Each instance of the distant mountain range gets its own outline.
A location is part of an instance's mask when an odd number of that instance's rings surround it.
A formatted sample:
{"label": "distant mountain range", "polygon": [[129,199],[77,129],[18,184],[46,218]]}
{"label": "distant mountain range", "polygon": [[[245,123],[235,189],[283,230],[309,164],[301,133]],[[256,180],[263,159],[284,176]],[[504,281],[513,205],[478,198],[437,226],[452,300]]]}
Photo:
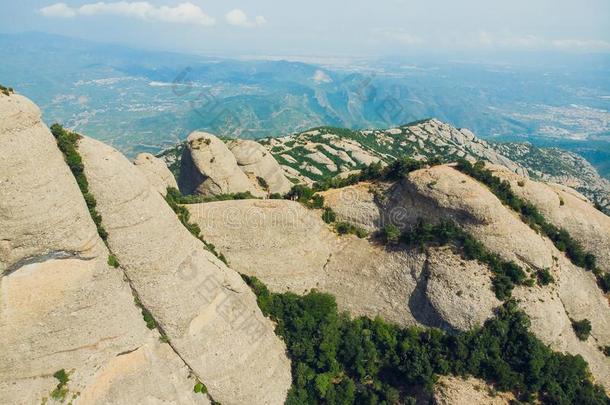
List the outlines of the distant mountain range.
{"label": "distant mountain range", "polygon": [[202,129],[224,136],[247,138],[273,137],[302,132],[316,126],[330,126],[353,129],[386,128],[429,117],[435,117],[454,126],[469,128],[483,138],[504,141],[527,141],[537,146],[556,146],[575,152],[586,158],[606,177],[610,175],[610,59],[606,56],[580,56],[571,60],[537,65],[449,63],[436,60],[381,60],[347,66],[324,66],[290,61],[240,60],[133,49],[38,33],[0,36],[0,51],[4,57],[0,69],[0,82],[31,98],[40,105],[47,123],[57,122],[112,144],[130,156],[143,151],[156,153],[182,140],[193,130]]}

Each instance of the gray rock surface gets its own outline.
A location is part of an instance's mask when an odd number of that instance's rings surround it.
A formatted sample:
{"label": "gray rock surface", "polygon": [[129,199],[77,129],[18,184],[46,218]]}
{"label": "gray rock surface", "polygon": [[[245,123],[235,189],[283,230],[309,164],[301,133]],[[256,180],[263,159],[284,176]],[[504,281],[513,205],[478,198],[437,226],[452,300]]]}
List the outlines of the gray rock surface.
{"label": "gray rock surface", "polygon": [[50,395],[59,382],[52,375],[63,368],[69,375],[65,402],[93,404],[131,404],[148,398],[150,403],[181,404],[208,404],[207,397],[193,395],[194,380],[190,378],[185,365],[167,344],[161,344],[157,333],[147,329],[120,270],[108,267],[108,251],[98,235],[77,185],[56,145],[55,140],[40,119],[40,112],[30,101],[20,96],[0,96],[0,268],[0,403],[13,404],[54,403]]}
{"label": "gray rock surface", "polygon": [[[334,294],[340,308],[349,312],[354,316],[380,316],[389,321],[402,325],[423,325],[462,330],[468,325],[481,323],[492,314],[490,309],[498,303],[489,287],[489,272],[474,262],[465,263],[458,269],[461,273],[453,277],[446,273],[461,260],[450,251],[445,251],[441,254],[429,253],[432,260],[427,260],[428,255],[414,250],[388,250],[369,241],[351,236],[338,237],[322,220],[320,211],[309,210],[296,202],[279,200],[227,201],[186,206],[208,240],[224,253],[233,267],[241,273],[258,277],[273,291],[282,292],[291,291],[300,295],[313,289]],[[442,302],[441,284],[448,280],[455,284],[461,283],[455,277],[463,277],[464,271],[471,276],[469,285],[463,287],[465,301],[471,294],[477,296],[471,305],[452,306],[450,301]],[[446,318],[438,317],[441,312]],[[453,302],[460,302],[459,296]]]}
{"label": "gray rock surface", "polygon": [[134,165],[142,172],[151,186],[162,195],[165,195],[169,187],[178,189],[178,186],[176,180],[168,168],[164,161],[148,153],[140,153],[134,161]]}
{"label": "gray rock surface", "polygon": [[511,172],[500,166],[492,166],[491,170],[499,177],[509,182],[513,191],[520,197],[530,202],[536,206],[549,222],[568,231],[571,236],[596,255],[599,267],[605,272],[610,272],[610,217],[599,211],[587,200],[578,193],[566,186],[550,183],[530,181]]}
{"label": "gray rock surface", "polygon": [[181,189],[187,194],[197,194],[207,196],[211,196],[241,192],[249,192],[260,197],[264,194],[256,188],[245,173],[239,167],[235,157],[224,143],[214,135],[203,132],[193,132],[187,139],[187,147],[183,153],[180,181]]}
{"label": "gray rock surface", "polygon": [[277,193],[285,194],[290,190],[293,184],[287,179],[281,167],[270,152],[257,142],[248,140],[235,140],[228,143],[228,148],[233,154],[241,170],[252,180],[258,183],[257,178],[259,177],[265,180],[268,186],[268,190],[262,190],[271,194]]}
{"label": "gray rock surface", "polygon": [[230,269],[205,249],[203,244],[186,230],[160,195],[151,188],[142,174],[119,152],[97,141],[85,137],[79,143],[91,191],[97,197],[99,211],[109,234],[108,243],[118,258],[142,302],[149,310],[170,339],[172,345],[207,386],[212,397],[223,404],[283,403],[291,383],[290,367],[283,343],[274,333],[272,323],[259,311],[255,296],[237,273]]}

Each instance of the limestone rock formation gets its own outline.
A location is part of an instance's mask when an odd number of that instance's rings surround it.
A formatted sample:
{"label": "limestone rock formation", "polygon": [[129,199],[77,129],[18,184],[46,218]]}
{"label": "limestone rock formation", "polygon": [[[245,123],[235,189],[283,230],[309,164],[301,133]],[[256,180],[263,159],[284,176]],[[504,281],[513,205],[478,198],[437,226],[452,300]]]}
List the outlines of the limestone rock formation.
{"label": "limestone rock formation", "polygon": [[599,267],[606,272],[610,272],[610,217],[596,209],[591,203],[578,193],[568,187],[556,184],[530,181],[506,170],[500,166],[492,166],[491,168],[495,175],[509,182],[514,192],[520,197],[534,204],[549,221],[559,227],[563,228],[569,232],[571,236],[596,255]]}
{"label": "limestone rock formation", "polygon": [[270,152],[257,142],[249,140],[234,140],[229,143],[228,147],[235,157],[240,168],[250,179],[263,188],[259,183],[258,177],[263,179],[266,184],[267,189],[261,191],[273,194],[278,193],[283,195],[290,191],[293,184],[287,179],[281,167]]}
{"label": "limestone rock formation", "polygon": [[[171,404],[208,404],[207,397],[193,394],[194,379],[190,378],[186,365],[167,344],[162,344],[157,333],[147,329],[129,288],[118,269],[110,268],[107,262],[109,253],[100,238],[76,183],[55,143],[55,139],[41,121],[39,110],[22,96],[15,95],[8,97],[0,96],[0,392],[1,403],[26,404],[50,402],[77,401],[89,404],[122,404],[140,402],[144,399]],[[59,383],[53,374],[64,369],[70,378],[64,389],[52,395]]]}
{"label": "limestone rock formation", "polygon": [[[150,311],[175,348],[205,384],[214,399],[224,404],[262,403],[277,404],[283,403],[291,383],[290,367],[282,341],[275,336],[271,322],[260,313],[254,295],[236,272],[230,269],[205,249],[203,244],[184,228],[163,198],[150,187],[145,178],[125,157],[115,150],[89,138],[82,138],[79,145],[91,191],[97,197],[98,207],[108,233],[108,243],[121,263],[145,307]],[[194,143],[206,138],[191,137]]]}
{"label": "limestone rock formation", "polygon": [[143,173],[151,186],[162,195],[166,195],[167,188],[171,187],[177,189],[178,187],[176,180],[168,168],[164,161],[148,153],[140,153],[134,161],[134,165]]}
{"label": "limestone rock formation", "polygon": [[180,179],[180,186],[184,193],[211,196],[241,192],[248,192],[258,196],[264,195],[253,184],[244,172],[239,168],[236,158],[222,141],[212,134],[201,132],[193,132],[187,139],[187,147],[183,153]]}
{"label": "limestone rock formation", "polygon": [[[459,223],[493,252],[508,260],[512,260],[530,271],[549,269],[555,280],[555,284],[545,287],[518,287],[514,294],[521,299],[520,305],[532,319],[532,328],[539,338],[557,350],[565,350],[573,354],[580,354],[587,360],[595,377],[599,383],[610,386],[610,369],[607,359],[599,349],[609,344],[610,316],[608,301],[596,284],[593,274],[571,264],[564,254],[556,249],[552,242],[536,232],[520,220],[516,213],[506,207],[484,186],[449,166],[439,166],[410,173],[407,178],[389,190],[386,204],[382,210],[384,218],[401,218],[401,222],[394,224],[407,228],[420,218],[433,219],[451,219]],[[592,338],[585,342],[579,342],[571,328],[570,319],[589,319],[592,324]],[[546,294],[551,294],[546,298],[540,298]],[[396,211],[405,214],[397,216]]]}
{"label": "limestone rock formation", "polygon": [[375,193],[381,186],[368,183],[361,183],[338,189],[330,189],[320,194],[324,197],[325,205],[333,209],[337,216],[338,220],[348,222],[358,226],[370,232],[373,232],[381,228],[381,219],[380,210],[375,200]]}
{"label": "limestone rock formation", "polygon": [[492,317],[494,309],[500,306],[501,302],[497,299],[492,289],[489,268],[477,262],[464,260],[454,254],[447,248],[429,249],[425,270],[426,274],[425,295],[429,301],[435,315],[445,323],[458,330],[466,331],[478,326],[482,326],[486,320]]}
{"label": "limestone rock formation", "polygon": [[[487,270],[471,262],[462,265],[462,271],[469,275],[469,285],[461,287],[465,295],[446,302],[442,301],[442,285],[447,281],[462,286],[464,282],[446,274],[448,270],[460,262],[459,257],[450,251],[432,255],[432,260],[427,259],[428,255],[415,250],[388,250],[369,241],[349,236],[339,237],[322,221],[320,211],[312,211],[295,202],[281,200],[228,201],[187,206],[206,238],[225,254],[233,267],[241,273],[260,278],[272,291],[281,292],[290,291],[299,294],[315,289],[333,294],[340,308],[348,311],[354,316],[380,316],[389,321],[402,325],[422,325],[464,330],[492,316],[492,309],[498,302],[489,288],[489,274]],[[476,296],[470,305],[451,305],[469,299]]]}

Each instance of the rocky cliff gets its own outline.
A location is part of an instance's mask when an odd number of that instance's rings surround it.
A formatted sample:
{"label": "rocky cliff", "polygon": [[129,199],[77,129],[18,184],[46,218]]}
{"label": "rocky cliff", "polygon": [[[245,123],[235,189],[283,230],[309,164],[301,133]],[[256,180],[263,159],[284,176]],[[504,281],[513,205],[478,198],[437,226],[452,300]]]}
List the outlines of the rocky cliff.
{"label": "rocky cliff", "polygon": [[[282,342],[273,332],[273,325],[260,313],[253,294],[238,275],[206,250],[205,245],[186,230],[160,194],[159,186],[172,183],[161,166],[148,156],[133,165],[117,151],[90,138],[82,137],[76,144],[86,170],[78,185],[47,127],[41,122],[39,109],[21,96],[0,96],[0,238],[1,242],[0,259],[0,394],[3,403],[77,402],[106,404],[153,403],[209,403],[211,399],[227,404],[283,403],[291,383],[290,365]],[[96,231],[91,206],[102,219],[104,233]],[[89,194],[83,195],[79,189],[86,180]],[[68,163],[75,166],[74,156]]]}

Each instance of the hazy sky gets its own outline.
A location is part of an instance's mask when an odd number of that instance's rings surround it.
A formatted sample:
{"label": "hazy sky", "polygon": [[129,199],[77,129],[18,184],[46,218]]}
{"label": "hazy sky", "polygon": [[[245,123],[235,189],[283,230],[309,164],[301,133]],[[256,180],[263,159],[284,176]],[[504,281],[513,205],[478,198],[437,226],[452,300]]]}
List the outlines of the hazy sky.
{"label": "hazy sky", "polygon": [[66,0],[59,3],[52,0],[0,0],[0,32],[43,31],[106,42],[117,42],[140,47],[181,51],[234,54],[380,56],[416,50],[493,50],[560,50],[610,53],[610,0],[366,0],[310,0],[304,1],[282,0],[193,0],[187,1],[175,0],[126,1]]}

